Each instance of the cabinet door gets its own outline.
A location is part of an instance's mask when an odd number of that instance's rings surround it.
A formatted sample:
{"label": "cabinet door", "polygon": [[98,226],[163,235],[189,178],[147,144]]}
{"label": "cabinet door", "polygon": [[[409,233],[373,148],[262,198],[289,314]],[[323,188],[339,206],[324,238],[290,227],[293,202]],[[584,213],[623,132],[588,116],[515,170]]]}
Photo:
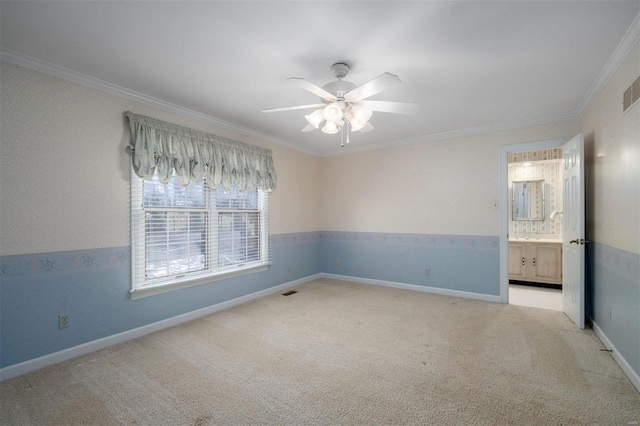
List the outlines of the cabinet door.
{"label": "cabinet door", "polygon": [[509,279],[518,280],[524,280],[526,277],[526,244],[514,243],[508,243],[509,251],[509,262],[508,266],[509,274]]}
{"label": "cabinet door", "polygon": [[562,284],[562,271],[561,273],[562,262],[561,258],[562,254],[561,244],[545,244],[537,243],[531,245],[529,255],[531,258],[531,268],[530,279],[540,282]]}

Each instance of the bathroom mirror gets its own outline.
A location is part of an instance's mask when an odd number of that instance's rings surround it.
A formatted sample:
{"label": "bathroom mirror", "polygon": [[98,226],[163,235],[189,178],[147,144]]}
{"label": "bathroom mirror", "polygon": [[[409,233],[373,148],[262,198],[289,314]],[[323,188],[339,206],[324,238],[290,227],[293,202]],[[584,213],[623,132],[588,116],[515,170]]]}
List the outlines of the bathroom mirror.
{"label": "bathroom mirror", "polygon": [[529,181],[514,181],[512,184],[512,216],[513,220],[545,220],[545,210],[544,205],[545,201],[544,190],[544,180],[531,180]]}

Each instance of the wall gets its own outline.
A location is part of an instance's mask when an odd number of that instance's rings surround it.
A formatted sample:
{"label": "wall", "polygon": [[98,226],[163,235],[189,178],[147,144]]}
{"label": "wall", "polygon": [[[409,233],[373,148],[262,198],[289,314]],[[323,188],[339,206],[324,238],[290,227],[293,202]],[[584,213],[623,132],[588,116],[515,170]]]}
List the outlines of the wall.
{"label": "wall", "polygon": [[595,326],[601,329],[636,374],[640,374],[640,102],[623,113],[622,108],[622,93],[640,75],[640,43],[636,42],[629,54],[583,116],[582,124],[585,141],[587,193],[587,238],[591,241],[588,247],[588,283],[587,290],[588,314]]}
{"label": "wall", "polygon": [[484,295],[499,296],[499,184],[499,146],[570,137],[580,132],[579,122],[560,122],[441,140],[326,158],[321,162],[322,254],[321,265],[323,272],[425,286]]}
{"label": "wall", "polygon": [[[4,367],[320,272],[418,285],[485,295],[499,295],[498,211],[498,146],[570,137],[581,131],[579,122],[562,122],[467,136],[320,159],[259,141],[168,112],[7,63],[0,63],[0,84],[2,89],[0,165],[0,367]],[[129,279],[129,164],[123,148],[128,144],[127,125],[123,112],[128,110],[273,149],[279,185],[270,200],[274,266],[269,271],[132,301],[128,299]],[[619,187],[625,193],[638,195],[638,105],[628,114],[619,113],[619,87],[633,80],[633,71],[638,69],[637,48],[585,115],[583,126],[587,144],[589,238],[596,241],[590,253],[590,313],[639,372],[637,359],[639,290],[638,279],[638,198],[616,195]],[[72,327],[57,330],[57,314],[70,313]],[[613,307],[613,321],[605,320],[608,305]]]}
{"label": "wall", "polygon": [[[0,194],[0,367],[4,367],[225,301],[319,272],[320,228],[320,159],[241,135],[159,109],[8,63],[0,62],[0,82],[2,90],[0,172],[1,189]],[[123,150],[128,143],[128,123],[123,114],[126,110],[272,149],[278,178],[278,186],[270,198],[270,232],[272,236],[273,264],[269,271],[217,282],[132,301],[127,297],[130,286],[129,233],[129,158]],[[58,314],[70,314],[71,327],[57,329]]]}

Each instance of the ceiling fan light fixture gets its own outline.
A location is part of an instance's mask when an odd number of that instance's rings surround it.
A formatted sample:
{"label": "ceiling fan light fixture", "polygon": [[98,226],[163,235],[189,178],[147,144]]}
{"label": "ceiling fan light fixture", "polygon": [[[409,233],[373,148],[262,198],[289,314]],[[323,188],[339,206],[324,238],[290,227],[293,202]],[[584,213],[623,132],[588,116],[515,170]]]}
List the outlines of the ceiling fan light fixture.
{"label": "ceiling fan light fixture", "polygon": [[402,114],[416,114],[418,110],[418,105],[398,102],[372,101],[366,99],[402,82],[397,75],[386,72],[360,86],[343,79],[349,73],[349,65],[341,62],[332,65],[331,69],[337,79],[320,87],[302,78],[294,77],[288,78],[302,88],[315,95],[320,97],[320,103],[282,108],[263,109],[264,113],[305,109],[314,109],[312,113],[303,116],[310,123],[301,130],[307,133],[317,128],[326,134],[335,134],[342,131],[342,143],[349,143],[349,133],[357,131],[364,133],[371,131],[374,127],[369,121],[374,111]]}
{"label": "ceiling fan light fixture", "polygon": [[312,113],[308,115],[305,115],[305,119],[314,127],[318,129],[321,123],[325,120],[322,108],[316,110]]}
{"label": "ceiling fan light fixture", "polygon": [[323,115],[325,119],[329,122],[336,122],[342,120],[344,113],[344,101],[336,101],[326,106],[323,110]]}
{"label": "ceiling fan light fixture", "polygon": [[350,130],[353,132],[361,130],[368,122],[366,121],[361,121],[353,119],[352,119],[349,121],[350,125]]}
{"label": "ceiling fan light fixture", "polygon": [[350,120],[350,122],[353,121],[361,122],[363,126],[371,117],[373,112],[372,110],[361,105],[351,104],[347,110],[347,114]]}
{"label": "ceiling fan light fixture", "polygon": [[335,122],[331,121],[327,121],[323,128],[321,129],[323,133],[330,134],[334,134],[338,132],[339,131],[338,127]]}

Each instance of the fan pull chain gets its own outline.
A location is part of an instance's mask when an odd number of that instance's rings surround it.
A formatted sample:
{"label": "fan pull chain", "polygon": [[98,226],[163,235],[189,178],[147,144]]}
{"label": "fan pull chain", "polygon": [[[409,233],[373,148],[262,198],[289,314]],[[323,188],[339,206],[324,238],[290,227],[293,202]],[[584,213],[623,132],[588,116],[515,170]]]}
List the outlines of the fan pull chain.
{"label": "fan pull chain", "polygon": [[350,143],[349,137],[350,133],[349,131],[349,127],[347,126],[351,125],[347,121],[341,128],[341,147],[344,148],[345,144],[345,132],[346,134],[346,144]]}

